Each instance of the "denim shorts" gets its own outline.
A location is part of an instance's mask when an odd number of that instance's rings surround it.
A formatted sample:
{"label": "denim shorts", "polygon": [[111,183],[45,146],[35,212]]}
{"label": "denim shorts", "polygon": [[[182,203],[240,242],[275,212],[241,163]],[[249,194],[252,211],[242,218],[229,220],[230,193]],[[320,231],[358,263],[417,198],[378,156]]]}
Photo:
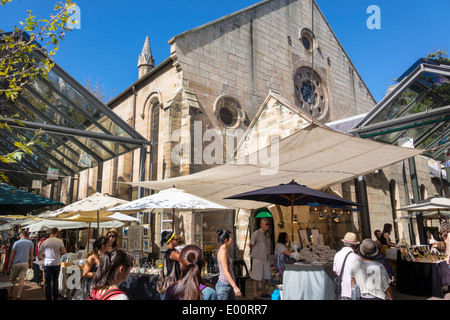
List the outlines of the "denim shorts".
{"label": "denim shorts", "polygon": [[224,283],[219,280],[218,281],[215,287],[218,299],[219,300],[236,300],[236,297],[233,288],[229,285]]}

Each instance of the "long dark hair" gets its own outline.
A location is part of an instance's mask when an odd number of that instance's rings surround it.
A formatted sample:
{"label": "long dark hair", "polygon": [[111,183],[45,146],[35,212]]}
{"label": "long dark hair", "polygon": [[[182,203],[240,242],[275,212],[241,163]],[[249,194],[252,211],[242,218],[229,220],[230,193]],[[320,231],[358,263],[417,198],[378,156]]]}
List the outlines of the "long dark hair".
{"label": "long dark hair", "polygon": [[107,234],[107,238],[109,242],[109,235],[112,233],[116,235],[115,239],[112,245],[112,249],[114,249],[118,247],[118,235],[117,231],[113,228],[114,229],[109,230]]}
{"label": "long dark hair", "polygon": [[93,244],[93,252],[94,254],[98,254],[98,251],[103,247],[101,246],[106,246],[106,243],[107,245],[109,239],[108,239],[105,237],[99,237]]}
{"label": "long dark hair", "polygon": [[93,279],[92,288],[94,290],[100,290],[105,289],[109,287],[114,284],[116,278],[120,268],[122,265],[126,271],[133,266],[133,258],[131,254],[124,250],[117,248],[110,251],[112,252],[107,251],[102,255],[98,269],[95,274]]}
{"label": "long dark hair", "polygon": [[160,243],[163,247],[164,244],[168,244],[169,240],[174,234],[174,232],[166,230],[164,231],[163,231],[161,235],[161,239]]}
{"label": "long dark hair", "polygon": [[227,230],[217,229],[218,239],[219,244],[223,244],[226,240],[230,239],[231,233],[231,232]]}
{"label": "long dark hair", "polygon": [[180,297],[184,300],[199,300],[203,298],[202,292],[200,288],[200,284],[214,288],[214,287],[203,280],[201,276],[201,271],[206,262],[202,250],[196,245],[191,244],[184,247],[180,252],[181,278],[177,283],[171,299],[178,300]]}
{"label": "long dark hair", "polygon": [[283,232],[279,233],[279,234],[277,242],[278,243],[286,244],[287,241],[286,240],[288,236],[289,235],[285,232]]}
{"label": "long dark hair", "polygon": [[385,233],[389,233],[389,231],[392,231],[392,224],[388,223],[386,223],[385,225],[384,223],[382,234],[383,236]]}

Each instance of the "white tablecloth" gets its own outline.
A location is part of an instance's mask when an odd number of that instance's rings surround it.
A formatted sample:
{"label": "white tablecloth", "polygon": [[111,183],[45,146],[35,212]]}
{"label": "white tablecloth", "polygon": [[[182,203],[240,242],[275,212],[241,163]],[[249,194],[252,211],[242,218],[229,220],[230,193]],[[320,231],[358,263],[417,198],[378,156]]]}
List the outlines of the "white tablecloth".
{"label": "white tablecloth", "polygon": [[283,276],[283,300],[335,300],[338,298],[333,289],[333,282],[334,274],[331,266],[299,265],[291,264],[287,264]]}

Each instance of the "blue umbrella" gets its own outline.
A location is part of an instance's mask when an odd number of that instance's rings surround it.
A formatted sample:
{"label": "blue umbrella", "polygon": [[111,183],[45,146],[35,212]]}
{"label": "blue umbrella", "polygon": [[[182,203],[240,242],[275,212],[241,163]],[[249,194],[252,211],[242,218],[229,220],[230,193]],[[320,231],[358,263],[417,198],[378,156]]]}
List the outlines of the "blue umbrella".
{"label": "blue umbrella", "polygon": [[235,195],[225,198],[226,199],[236,199],[257,201],[264,202],[286,206],[303,205],[309,205],[312,203],[318,203],[321,205],[337,205],[360,206],[362,205],[343,198],[301,185],[292,180],[290,183],[285,184],[281,184],[277,186],[268,187]]}
{"label": "blue umbrella", "polygon": [[49,206],[60,205],[65,205],[63,203],[28,192],[21,190],[4,183],[0,183],[0,215],[8,215],[21,214],[25,215],[31,211],[38,208]]}
{"label": "blue umbrella", "polygon": [[259,189],[231,196],[223,199],[236,199],[257,201],[281,205],[284,206],[291,206],[291,218],[293,222],[293,211],[295,205],[309,205],[312,203],[317,203],[321,205],[337,205],[362,206],[362,205],[343,198],[301,185],[292,180],[290,183]]}

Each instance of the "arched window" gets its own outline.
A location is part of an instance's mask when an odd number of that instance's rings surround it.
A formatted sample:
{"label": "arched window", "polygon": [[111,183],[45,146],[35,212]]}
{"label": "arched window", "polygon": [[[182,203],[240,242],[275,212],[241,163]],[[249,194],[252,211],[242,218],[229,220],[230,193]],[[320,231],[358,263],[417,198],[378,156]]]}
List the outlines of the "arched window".
{"label": "arched window", "polygon": [[420,200],[423,200],[427,198],[427,196],[426,187],[422,184],[420,187]]}
{"label": "arched window", "polygon": [[152,103],[150,110],[151,113],[150,116],[151,129],[150,127],[150,140],[152,143],[152,157],[150,160],[150,180],[157,180],[158,174],[158,148],[159,128],[160,106],[159,101],[157,100]]}

